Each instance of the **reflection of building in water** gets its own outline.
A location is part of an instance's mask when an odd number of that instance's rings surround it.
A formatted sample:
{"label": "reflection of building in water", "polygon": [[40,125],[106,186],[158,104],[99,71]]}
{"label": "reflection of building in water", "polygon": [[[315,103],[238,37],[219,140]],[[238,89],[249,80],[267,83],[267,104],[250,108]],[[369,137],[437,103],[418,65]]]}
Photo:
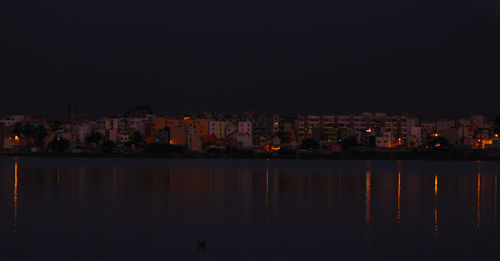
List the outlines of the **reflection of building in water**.
{"label": "reflection of building in water", "polygon": [[370,171],[368,171],[365,176],[365,219],[366,223],[370,223],[370,216],[371,198],[371,175]]}
{"label": "reflection of building in water", "polygon": [[[71,213],[82,213],[88,208],[108,216],[125,212],[128,206],[137,206],[146,213],[139,214],[158,219],[164,216],[173,224],[218,224],[231,218],[237,224],[254,224],[268,218],[275,224],[320,224],[324,222],[335,233],[339,234],[354,228],[357,237],[368,242],[374,242],[391,228],[402,232],[427,231],[428,236],[437,235],[444,239],[455,229],[480,228],[485,231],[497,222],[498,192],[498,175],[490,172],[483,168],[483,172],[463,170],[453,173],[458,169],[439,165],[439,173],[434,173],[428,168],[398,168],[376,165],[351,169],[328,170],[327,174],[320,172],[280,171],[272,160],[259,163],[259,169],[245,168],[172,168],[164,169],[146,168],[140,169],[71,167],[42,169],[20,168],[20,162],[9,162],[5,169],[3,186],[9,195],[2,201],[8,208],[8,222],[12,232],[24,227],[22,221],[27,222],[29,217],[22,210],[28,207],[38,192],[44,193],[43,204],[57,196]],[[431,216],[433,226],[430,228]]]}
{"label": "reflection of building in water", "polygon": [[367,171],[365,175],[365,217],[367,238],[367,242],[371,242],[371,191],[371,172]]}
{"label": "reflection of building in water", "polygon": [[280,189],[279,191],[280,178],[280,174],[279,169],[275,168],[271,170],[270,177],[270,181],[271,185],[270,186],[270,209],[273,217],[274,216],[278,216],[279,214],[279,197]]}
{"label": "reflection of building in water", "polygon": [[495,226],[497,223],[497,203],[498,205],[497,198],[497,189],[498,185],[497,184],[497,179],[498,175],[496,172],[494,180],[494,219],[493,221]]}
{"label": "reflection of building in water", "polygon": [[402,164],[401,160],[398,160],[398,164],[397,183],[397,206],[396,219],[396,223],[399,224],[401,223],[401,172]]}
{"label": "reflection of building in water", "polygon": [[397,223],[400,224],[401,218],[401,183],[401,171],[398,171],[397,191]]}
{"label": "reflection of building in water", "polygon": [[[341,205],[342,199],[342,174],[341,171],[338,175],[338,196],[337,205],[337,209],[339,212],[342,208],[342,203]],[[338,216],[340,216],[339,214]]]}
{"label": "reflection of building in water", "polygon": [[13,225],[13,232],[16,232],[18,217],[18,159],[16,156],[14,166],[14,183],[13,202],[14,206]]}
{"label": "reflection of building in water", "polygon": [[434,214],[433,223],[434,227],[433,232],[436,237],[438,233],[438,176],[436,173],[434,176]]}
{"label": "reflection of building in water", "polygon": [[279,176],[279,169],[270,169],[270,165],[269,161],[266,161],[265,186],[266,186],[265,193],[265,216],[268,220],[272,216],[277,216],[279,208],[278,206],[279,200],[279,183],[280,185]]}
{"label": "reflection of building in water", "polygon": [[266,218],[270,218],[269,213],[269,159],[267,159],[266,162],[266,184],[265,201],[265,214]]}
{"label": "reflection of building in water", "polygon": [[[237,213],[239,218],[251,219],[253,197],[252,192],[253,179],[262,180],[262,170],[256,174],[250,169],[235,169],[227,168],[223,169],[201,168],[170,168],[168,178],[168,205],[169,213],[179,218],[184,222],[200,217],[207,217],[202,222],[208,222],[212,218],[216,218],[216,214],[227,213],[236,205]],[[262,204],[264,193],[261,196],[256,204]],[[269,186],[271,186],[271,176],[269,176]],[[263,185],[261,189],[265,189],[265,180],[264,181]]]}
{"label": "reflection of building in water", "polygon": [[476,227],[479,228],[480,228],[481,222],[481,176],[480,171],[478,171],[477,180],[477,204],[476,223]]}

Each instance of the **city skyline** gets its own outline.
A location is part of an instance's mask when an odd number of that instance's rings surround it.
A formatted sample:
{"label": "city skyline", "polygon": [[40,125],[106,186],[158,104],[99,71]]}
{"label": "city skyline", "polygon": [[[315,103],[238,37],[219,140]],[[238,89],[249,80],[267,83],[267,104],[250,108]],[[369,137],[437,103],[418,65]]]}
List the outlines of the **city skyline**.
{"label": "city skyline", "polygon": [[417,116],[406,114],[391,115],[386,113],[370,112],[354,115],[291,115],[247,113],[243,114],[228,114],[206,113],[195,115],[179,115],[172,117],[161,114],[154,114],[150,106],[140,105],[130,109],[124,115],[110,115],[98,118],[90,118],[83,114],[76,116],[77,108],[68,103],[68,118],[63,121],[52,121],[46,118],[36,117],[20,114],[0,117],[0,151],[8,153],[28,152],[91,153],[146,153],[197,152],[208,153],[215,151],[232,154],[237,151],[262,154],[282,151],[283,152],[320,151],[328,154],[341,152],[374,150],[381,151],[389,149],[409,152],[418,150],[429,151],[444,148],[448,149],[452,148],[460,151],[483,150],[496,151],[500,146],[500,116],[493,120],[486,119],[484,115],[470,115],[454,119],[441,118],[434,121],[423,121]]}
{"label": "city skyline", "polygon": [[121,116],[126,115],[128,110],[132,109],[138,106],[145,106],[151,109],[151,114],[160,115],[171,117],[179,117],[195,115],[214,114],[225,115],[242,114],[283,115],[294,117],[301,115],[360,115],[364,113],[385,113],[389,115],[407,115],[417,117],[423,121],[435,121],[439,119],[457,119],[461,117],[475,115],[482,115],[489,120],[493,120],[500,116],[500,111],[480,112],[469,111],[464,113],[440,113],[436,112],[431,115],[423,113],[406,111],[392,111],[370,110],[360,110],[349,112],[327,110],[309,109],[304,111],[290,112],[284,112],[281,110],[272,111],[254,110],[250,109],[232,110],[228,109],[224,110],[199,110],[193,109],[184,111],[178,110],[167,111],[158,109],[150,104],[133,103],[127,107],[121,106],[110,111],[89,111],[87,106],[82,106],[76,98],[67,98],[64,103],[61,103],[61,108],[56,115],[45,113],[39,109],[33,112],[27,110],[9,111],[1,111],[0,116],[6,116],[19,114],[26,115],[33,117],[43,117],[51,120],[62,121],[75,116],[85,116],[91,118],[100,118],[110,116]]}

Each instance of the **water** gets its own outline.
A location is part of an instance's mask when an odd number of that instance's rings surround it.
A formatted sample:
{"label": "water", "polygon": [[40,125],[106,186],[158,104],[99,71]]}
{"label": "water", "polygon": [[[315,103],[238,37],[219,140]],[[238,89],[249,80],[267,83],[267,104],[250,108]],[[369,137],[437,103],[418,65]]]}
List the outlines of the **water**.
{"label": "water", "polygon": [[[498,187],[499,162],[337,161],[142,159],[102,159],[0,158],[0,260],[359,260],[363,259],[378,260],[499,260]],[[199,249],[198,240],[206,240],[206,249]]]}

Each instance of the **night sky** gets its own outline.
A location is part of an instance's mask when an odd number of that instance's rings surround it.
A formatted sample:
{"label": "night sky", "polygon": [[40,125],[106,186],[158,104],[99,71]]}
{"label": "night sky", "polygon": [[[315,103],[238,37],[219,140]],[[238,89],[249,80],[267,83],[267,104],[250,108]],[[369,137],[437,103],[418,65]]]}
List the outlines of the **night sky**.
{"label": "night sky", "polygon": [[233,113],[245,111],[288,113],[357,113],[365,111],[406,112],[421,114],[425,117],[450,116],[484,112],[488,117],[500,114],[498,103],[500,96],[500,4],[493,0],[408,0],[292,1],[213,1],[201,0],[171,1],[89,0],[83,1],[21,0],[0,3],[0,76],[1,86],[0,114],[19,112],[34,113],[56,118],[65,117],[68,97],[77,97],[79,110],[96,116],[112,112],[119,113],[136,104],[150,104],[156,112],[168,113],[213,111]]}

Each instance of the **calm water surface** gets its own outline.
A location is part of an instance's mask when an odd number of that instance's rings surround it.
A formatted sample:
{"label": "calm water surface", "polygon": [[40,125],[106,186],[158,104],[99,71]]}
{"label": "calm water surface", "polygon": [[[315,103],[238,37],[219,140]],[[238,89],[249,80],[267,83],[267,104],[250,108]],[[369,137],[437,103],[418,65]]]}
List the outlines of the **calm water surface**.
{"label": "calm water surface", "polygon": [[[500,260],[500,231],[498,223],[498,178],[500,163],[490,162],[343,161],[139,159],[102,159],[0,158],[0,260],[362,260]],[[197,240],[207,240],[206,249],[199,250]]]}

